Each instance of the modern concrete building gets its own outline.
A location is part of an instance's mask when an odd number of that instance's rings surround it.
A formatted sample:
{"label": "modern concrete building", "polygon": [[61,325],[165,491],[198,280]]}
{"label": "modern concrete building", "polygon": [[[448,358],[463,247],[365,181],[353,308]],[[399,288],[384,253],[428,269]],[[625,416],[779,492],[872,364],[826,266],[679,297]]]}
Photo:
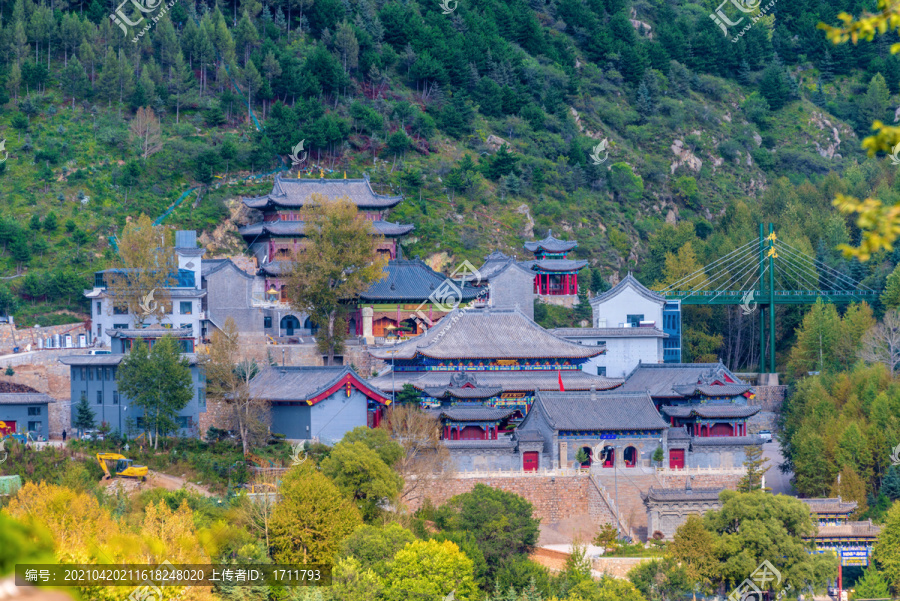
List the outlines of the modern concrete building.
{"label": "modern concrete building", "polygon": [[[151,316],[144,321],[145,325],[162,325],[176,329],[191,327],[195,341],[199,343],[206,333],[206,317],[202,309],[203,299],[207,293],[201,288],[202,257],[204,250],[197,247],[196,231],[177,231],[175,242],[175,251],[178,263],[178,273],[174,274],[175,284],[165,289],[172,303],[167,313],[161,320]],[[115,273],[115,268],[95,273],[94,289],[85,292],[85,297],[90,300],[92,325],[91,332],[94,343],[103,346],[110,346],[111,342],[109,332],[118,329],[133,329],[138,322],[127,308],[116,303],[113,295],[108,288],[110,274]]]}
{"label": "modern concrete building", "polygon": [[606,350],[603,354],[597,355],[582,365],[582,370],[595,375],[623,378],[641,363],[662,363],[664,354],[664,342],[669,335],[655,327],[612,327],[598,328],[561,328],[550,330],[556,335],[579,344],[590,346],[603,346]]}
{"label": "modern concrete building", "polygon": [[[677,363],[681,361],[681,314],[680,301],[669,300],[640,283],[630,272],[629,274],[614,287],[590,300],[593,313],[593,327],[602,329],[609,328],[648,328],[660,330],[667,335],[663,340],[663,353],[658,362]],[[632,344],[626,336],[620,335],[623,344]]]}
{"label": "modern concrete building", "polygon": [[47,395],[36,391],[29,393],[0,393],[0,436],[11,433],[30,433],[37,438],[49,436],[49,405],[55,401]]}
{"label": "modern concrete building", "polygon": [[289,440],[316,440],[329,445],[335,444],[349,431],[360,426],[377,427],[383,418],[386,407],[390,405],[391,399],[369,385],[359,377],[352,368],[340,366],[324,367],[266,367],[251,381],[250,392],[254,397],[268,401],[270,405],[271,432],[282,434]]}

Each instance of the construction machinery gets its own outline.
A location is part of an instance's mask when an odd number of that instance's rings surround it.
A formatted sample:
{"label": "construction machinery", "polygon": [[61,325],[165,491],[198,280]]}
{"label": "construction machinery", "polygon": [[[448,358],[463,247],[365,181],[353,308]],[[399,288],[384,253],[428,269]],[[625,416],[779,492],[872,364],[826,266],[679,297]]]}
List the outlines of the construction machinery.
{"label": "construction machinery", "polygon": [[107,479],[114,477],[121,477],[145,480],[149,470],[146,466],[134,465],[132,460],[126,458],[122,455],[114,453],[97,453],[96,458]]}

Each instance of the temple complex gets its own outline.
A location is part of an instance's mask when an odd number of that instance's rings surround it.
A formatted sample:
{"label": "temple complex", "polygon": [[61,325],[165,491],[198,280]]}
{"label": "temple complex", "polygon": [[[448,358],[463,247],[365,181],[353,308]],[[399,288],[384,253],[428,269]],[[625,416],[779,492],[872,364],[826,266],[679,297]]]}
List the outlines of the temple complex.
{"label": "temple complex", "polygon": [[701,516],[708,511],[721,509],[720,493],[725,489],[721,487],[693,488],[689,476],[686,480],[684,489],[674,489],[651,487],[646,494],[642,495],[647,510],[648,522],[648,533],[650,537],[659,540],[672,540],[678,528],[686,522],[688,516],[693,515]]}
{"label": "temple complex", "polygon": [[265,291],[270,300],[284,300],[282,278],[288,266],[287,262],[303,245],[305,223],[301,219],[301,211],[310,204],[311,195],[317,194],[332,200],[348,197],[372,223],[374,232],[386,238],[378,250],[392,259],[397,258],[398,238],[412,231],[413,225],[392,223],[385,219],[389,210],[399,204],[403,200],[402,196],[384,196],[374,192],[367,177],[360,179],[289,179],[276,175],[272,191],[266,195],[244,200],[243,205],[262,213],[260,220],[239,230],[259,263],[261,275],[265,276]]}
{"label": "temple complex", "polygon": [[853,501],[845,501],[839,498],[825,498],[799,499],[807,505],[818,528],[816,534],[806,539],[814,543],[816,552],[834,552],[839,555],[842,566],[868,566],[871,558],[872,548],[881,529],[878,525],[872,524],[871,520],[863,521],[851,521],[850,517],[857,509],[857,503]]}
{"label": "temple complex", "polygon": [[748,400],[754,396],[754,389],[731,372],[720,363],[710,364],[641,364],[628,375],[622,387],[622,391],[647,392],[669,426],[668,447],[669,468],[696,467],[733,467],[741,465],[745,459],[745,447],[749,445],[762,445],[762,439],[748,434],[747,420],[758,412],[759,408],[748,405]]}

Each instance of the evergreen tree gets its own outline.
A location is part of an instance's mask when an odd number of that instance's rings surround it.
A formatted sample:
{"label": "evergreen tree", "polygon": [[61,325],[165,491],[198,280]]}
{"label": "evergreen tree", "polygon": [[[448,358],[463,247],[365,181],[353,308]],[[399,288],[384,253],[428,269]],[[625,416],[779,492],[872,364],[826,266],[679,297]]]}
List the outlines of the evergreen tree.
{"label": "evergreen tree", "polygon": [[636,107],[638,113],[642,121],[646,121],[655,111],[655,107],[648,88],[644,81],[642,81],[638,88]]}
{"label": "evergreen tree", "polygon": [[[745,447],[746,458],[743,464],[747,471],[746,475],[740,480],[737,489],[742,492],[750,492],[762,488],[762,477],[769,468],[766,464],[770,459],[761,457],[763,452],[761,446],[755,445]],[[768,488],[763,490],[769,490]]]}
{"label": "evergreen tree", "polygon": [[94,428],[95,424],[95,415],[90,406],[85,392],[82,392],[78,403],[76,407],[76,416],[72,425],[77,429],[82,431]]}
{"label": "evergreen tree", "polygon": [[584,279],[579,273],[579,281],[584,282],[579,284],[578,295],[579,304],[575,306],[574,316],[578,326],[582,322],[586,322],[589,326],[592,322],[592,310],[588,296],[588,286],[587,282],[589,278],[584,273]]}
{"label": "evergreen tree", "polygon": [[890,597],[890,593],[887,582],[874,565],[871,565],[864,571],[862,579],[858,580],[854,588],[854,599],[885,599]]}
{"label": "evergreen tree", "polygon": [[900,466],[895,465],[891,465],[888,470],[882,482],[881,488],[880,492],[888,497],[891,501],[895,501],[900,498]]}
{"label": "evergreen tree", "polygon": [[877,120],[884,121],[890,102],[890,94],[884,77],[881,73],[877,73],[870,81],[866,94],[859,102],[860,117],[867,123],[869,123]]}
{"label": "evergreen tree", "polygon": [[899,263],[887,278],[884,290],[880,298],[881,302],[886,310],[890,310],[900,308],[900,265]]}
{"label": "evergreen tree", "polygon": [[740,66],[737,77],[739,82],[743,85],[748,86],[752,83],[751,76],[751,70],[749,65],[745,58],[743,59]]}
{"label": "evergreen tree", "polygon": [[601,271],[597,268],[591,269],[591,280],[590,289],[595,295],[603,293],[611,288],[610,284],[602,277]]}
{"label": "evergreen tree", "polygon": [[767,101],[772,110],[778,110],[784,106],[789,100],[791,96],[791,92],[787,75],[781,65],[774,63],[768,66],[763,72],[759,85],[759,92]]}
{"label": "evergreen tree", "polygon": [[828,50],[826,50],[821,64],[820,65],[820,79],[826,83],[834,79],[834,65],[831,54]]}

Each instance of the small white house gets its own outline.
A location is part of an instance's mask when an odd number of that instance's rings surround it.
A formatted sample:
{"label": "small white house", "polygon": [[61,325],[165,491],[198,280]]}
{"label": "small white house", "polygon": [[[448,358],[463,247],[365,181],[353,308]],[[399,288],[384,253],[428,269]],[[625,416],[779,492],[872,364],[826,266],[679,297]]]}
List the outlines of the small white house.
{"label": "small white house", "polygon": [[[203,311],[202,300],[206,293],[201,287],[201,273],[203,249],[197,247],[196,231],[177,231],[175,249],[178,262],[177,284],[167,289],[171,302],[171,310],[160,322],[153,318],[148,319],[144,325],[161,325],[175,329],[192,328],[196,345],[205,334],[205,316]],[[95,344],[109,347],[111,343],[107,330],[121,329],[126,330],[135,328],[135,316],[129,312],[127,308],[116,306],[108,291],[106,277],[108,270],[95,273],[94,289],[85,291],[85,297],[89,299],[91,304],[92,335]]]}
{"label": "small white house", "polygon": [[606,346],[606,353],[592,358],[582,365],[582,370],[593,375],[607,376],[613,378],[623,378],[641,363],[662,363],[664,359],[664,339],[668,338],[667,334],[654,327],[612,327],[608,328],[559,328],[551,331],[556,335],[576,343],[591,346]]}

